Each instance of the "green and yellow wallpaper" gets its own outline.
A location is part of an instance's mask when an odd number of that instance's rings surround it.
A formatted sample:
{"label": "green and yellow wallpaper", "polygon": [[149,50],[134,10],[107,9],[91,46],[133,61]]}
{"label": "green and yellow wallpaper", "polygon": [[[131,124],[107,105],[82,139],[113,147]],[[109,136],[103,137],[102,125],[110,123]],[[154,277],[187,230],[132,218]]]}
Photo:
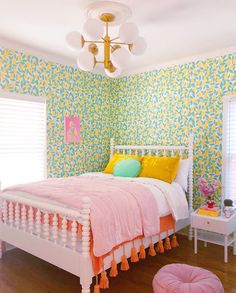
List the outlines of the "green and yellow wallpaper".
{"label": "green and yellow wallpaper", "polygon": [[[110,86],[111,80],[102,76],[83,72],[71,67],[45,61],[33,56],[6,49],[0,49],[0,87],[5,91],[36,96],[42,96],[47,98],[47,125],[48,131],[47,135],[48,143],[48,176],[52,177],[69,176],[88,171],[92,171],[104,168],[105,164],[109,157],[109,149],[111,125],[110,104],[111,97],[110,92]],[[79,144],[64,144],[64,116],[73,116],[81,118],[81,130],[82,142]]]}
{"label": "green and yellow wallpaper", "polygon": [[[195,191],[195,204],[198,205],[202,200],[197,190],[197,181],[199,177],[203,176],[207,179],[221,180],[222,146],[222,119],[223,97],[236,92],[236,54],[229,54],[221,57],[209,59],[152,71],[112,80],[103,76],[83,72],[71,67],[48,62],[33,56],[6,49],[0,49],[0,87],[5,91],[46,97],[48,113],[47,123],[48,127],[48,176],[69,176],[88,171],[97,171],[103,169],[109,157],[109,140],[113,135],[116,143],[129,144],[178,144],[187,143],[189,134],[194,133],[194,169]],[[81,117],[82,137],[82,143],[65,145],[64,140],[64,116],[74,116]]]}
{"label": "green and yellow wallpaper", "polygon": [[[195,192],[195,204],[199,204],[202,200],[198,192],[197,183],[198,179],[202,176],[209,180],[221,181],[222,149],[222,121],[223,97],[236,92],[236,54],[230,54],[222,57],[209,59],[152,71],[114,80],[112,84],[113,100],[113,135],[118,143],[127,144],[158,144],[171,145],[175,144],[188,143],[188,137],[190,133],[194,133],[194,170]],[[220,200],[220,192],[217,199]]]}

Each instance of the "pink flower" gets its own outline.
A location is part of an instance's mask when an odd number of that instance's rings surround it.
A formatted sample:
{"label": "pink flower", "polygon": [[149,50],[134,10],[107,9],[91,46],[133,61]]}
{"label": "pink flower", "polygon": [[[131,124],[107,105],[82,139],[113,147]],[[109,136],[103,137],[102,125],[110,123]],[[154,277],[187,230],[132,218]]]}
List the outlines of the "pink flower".
{"label": "pink flower", "polygon": [[210,183],[209,183],[205,180],[207,179],[201,178],[199,180],[199,189],[200,193],[202,193],[204,197],[210,200],[213,198],[218,188],[219,188],[216,181],[215,180]]}

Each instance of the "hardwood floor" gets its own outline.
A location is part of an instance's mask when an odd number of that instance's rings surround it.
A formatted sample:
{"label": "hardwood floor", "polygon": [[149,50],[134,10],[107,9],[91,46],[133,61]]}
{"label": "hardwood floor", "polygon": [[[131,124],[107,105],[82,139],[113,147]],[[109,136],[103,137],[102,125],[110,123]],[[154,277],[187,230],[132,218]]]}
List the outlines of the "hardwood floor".
{"label": "hardwood floor", "polygon": [[[193,254],[193,242],[187,240],[185,236],[178,235],[181,247],[153,257],[149,257],[145,260],[138,263],[130,265],[130,270],[126,272],[119,272],[118,277],[110,279],[110,289],[104,290],[100,292],[125,293],[152,293],[152,280],[156,272],[163,266],[170,263],[184,263],[199,266],[215,273],[222,281],[226,293],[236,293],[236,256],[233,257],[232,248],[229,249],[229,263],[224,265],[223,258],[223,248],[209,243],[206,249],[201,241],[199,244],[199,253],[196,255]],[[77,293],[81,292],[78,278],[60,269],[41,260],[18,249],[14,249],[4,254],[3,258],[0,262],[0,293]]]}

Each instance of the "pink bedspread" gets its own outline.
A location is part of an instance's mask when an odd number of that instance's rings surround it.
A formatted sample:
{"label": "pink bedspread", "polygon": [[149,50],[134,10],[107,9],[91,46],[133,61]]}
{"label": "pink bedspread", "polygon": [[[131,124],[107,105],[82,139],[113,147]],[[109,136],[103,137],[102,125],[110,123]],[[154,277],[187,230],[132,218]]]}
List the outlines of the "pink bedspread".
{"label": "pink bedspread", "polygon": [[6,189],[5,191],[21,191],[33,194],[37,196],[63,203],[69,207],[81,209],[82,196],[87,196],[91,198],[91,227],[94,241],[93,245],[94,255],[98,257],[110,252],[116,246],[124,242],[129,241],[143,234],[147,237],[157,234],[160,228],[160,219],[156,202],[154,197],[149,189],[137,183],[105,178],[87,177],[79,177],[57,178],[53,178],[38,182],[14,186]]}

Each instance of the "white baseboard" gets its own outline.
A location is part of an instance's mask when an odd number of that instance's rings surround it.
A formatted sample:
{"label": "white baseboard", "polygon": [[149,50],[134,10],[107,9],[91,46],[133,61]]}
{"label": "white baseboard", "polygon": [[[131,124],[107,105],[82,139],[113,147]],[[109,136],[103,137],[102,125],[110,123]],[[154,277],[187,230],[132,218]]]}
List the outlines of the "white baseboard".
{"label": "white baseboard", "polygon": [[6,243],[6,251],[9,251],[16,248],[16,247],[13,246],[13,245]]}

